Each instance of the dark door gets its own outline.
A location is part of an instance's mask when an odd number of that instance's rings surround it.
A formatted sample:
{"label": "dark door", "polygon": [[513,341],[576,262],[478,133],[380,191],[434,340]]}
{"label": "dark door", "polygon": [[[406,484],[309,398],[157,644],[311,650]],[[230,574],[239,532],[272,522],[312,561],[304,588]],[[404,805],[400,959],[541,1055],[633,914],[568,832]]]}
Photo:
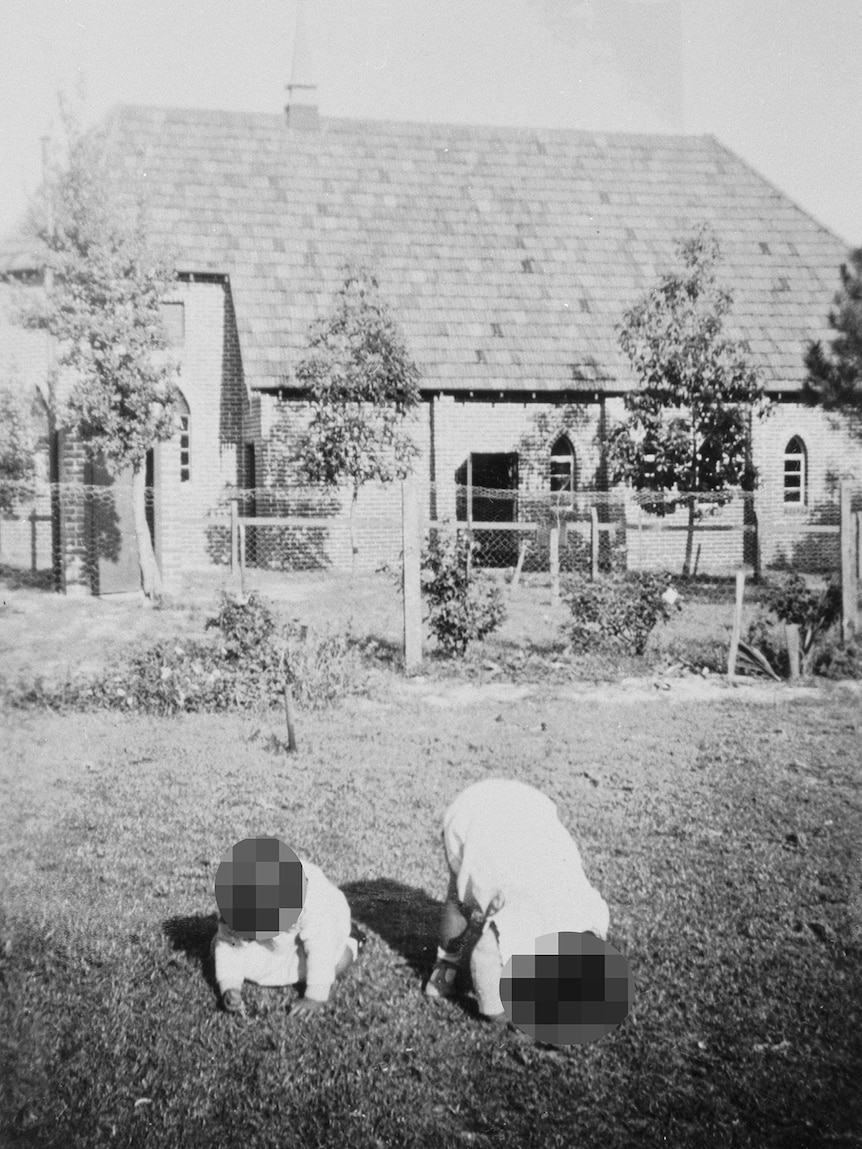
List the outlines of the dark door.
{"label": "dark door", "polygon": [[[465,496],[458,510],[458,518],[466,519],[467,501],[469,499],[473,522],[517,522],[518,453],[473,453],[468,461],[460,467],[456,480],[464,484]],[[474,535],[479,548],[477,560],[481,566],[511,566],[517,561],[518,543],[517,531],[504,531],[480,530]],[[463,469],[464,479],[459,478]]]}
{"label": "dark door", "polygon": [[93,576],[93,593],[101,595],[137,591],[141,588],[140,562],[135,530],[132,479],[131,468],[113,478],[100,459],[87,464],[84,480],[89,488],[87,494],[88,520]]}

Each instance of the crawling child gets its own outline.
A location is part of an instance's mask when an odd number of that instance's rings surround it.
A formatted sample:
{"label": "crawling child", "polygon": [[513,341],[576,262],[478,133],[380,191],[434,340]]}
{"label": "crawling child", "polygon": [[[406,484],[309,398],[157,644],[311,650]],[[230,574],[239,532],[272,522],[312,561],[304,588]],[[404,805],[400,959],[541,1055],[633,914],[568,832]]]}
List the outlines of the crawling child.
{"label": "crawling child", "polygon": [[470,970],[480,1012],[485,1018],[502,1023],[507,1019],[500,996],[500,979],[504,966],[513,954],[533,954],[537,937],[562,932],[592,933],[605,940],[609,924],[609,907],[586,878],[577,844],[559,820],[555,804],[538,790],[522,782],[490,778],[469,786],[454,799],[443,818],[443,844],[451,875],[443,912],[436,963],[424,990],[432,998],[452,997],[470,918],[480,914],[483,928],[470,957]]}
{"label": "crawling child", "polygon": [[293,1004],[290,1014],[300,1014],[319,1009],[327,1002],[335,980],[355,961],[363,937],[357,929],[351,933],[351,914],[345,896],[316,865],[300,858],[276,839],[248,839],[235,845],[231,859],[221,863],[216,883],[217,900],[221,912],[213,946],[216,979],[224,1008],[230,1013],[243,1012],[242,987],[245,980],[264,986],[305,985],[304,995]]}

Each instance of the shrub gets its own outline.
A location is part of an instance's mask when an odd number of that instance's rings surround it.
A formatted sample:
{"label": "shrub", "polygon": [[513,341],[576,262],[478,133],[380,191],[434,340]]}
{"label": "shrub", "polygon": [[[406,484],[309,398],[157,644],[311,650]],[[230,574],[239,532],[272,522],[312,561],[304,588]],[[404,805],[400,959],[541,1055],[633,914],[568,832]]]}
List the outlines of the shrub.
{"label": "shrub", "polygon": [[773,614],[761,609],[750,623],[745,638],[747,645],[760,652],[776,673],[786,677],[789,672],[789,660],[784,629]]}
{"label": "shrub", "polygon": [[841,586],[834,579],[823,589],[811,589],[800,574],[794,572],[768,591],[765,601],[766,611],[781,623],[798,625],[800,632],[800,649],[804,673],[810,669],[816,644],[841,617]]}
{"label": "shrub", "polygon": [[237,659],[247,657],[262,645],[270,642],[275,638],[277,631],[276,621],[271,611],[254,590],[244,599],[236,598],[222,590],[220,594],[220,605],[217,614],[206,622],[206,629],[215,628],[221,632],[228,656]]}
{"label": "shrub", "polygon": [[816,651],[814,658],[814,673],[833,680],[846,679],[862,679],[862,644],[833,642],[825,644]]}
{"label": "shrub", "polygon": [[644,654],[650,634],[659,622],[668,620],[674,604],[678,604],[669,574],[638,573],[624,578],[605,579],[593,582],[579,576],[568,580],[562,596],[574,616],[568,626],[568,635],[571,647],[577,653],[598,649],[611,649],[637,655]]}
{"label": "shrub", "polygon": [[476,553],[476,545],[458,533],[448,536],[435,535],[422,553],[422,585],[427,605],[426,618],[441,650],[448,656],[462,656],[471,641],[479,640],[498,628],[505,618],[505,608],[500,588],[486,575],[468,571],[468,559]]}

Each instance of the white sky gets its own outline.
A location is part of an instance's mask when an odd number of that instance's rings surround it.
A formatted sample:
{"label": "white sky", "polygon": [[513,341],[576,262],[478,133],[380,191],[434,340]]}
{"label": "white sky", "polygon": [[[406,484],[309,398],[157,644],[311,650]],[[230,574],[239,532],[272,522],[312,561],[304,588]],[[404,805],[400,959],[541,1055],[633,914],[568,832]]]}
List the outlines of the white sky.
{"label": "white sky", "polygon": [[[649,131],[673,131],[672,119],[657,112],[643,81],[652,66],[653,86],[676,79],[684,95],[685,131],[713,133],[813,215],[853,245],[862,245],[862,0],[684,0],[677,56],[657,32],[665,0],[304,0],[323,116]],[[22,213],[39,180],[40,135],[57,130],[56,93],[73,90],[80,75],[87,83],[89,119],[98,118],[118,102],[270,112],[283,108],[292,52],[295,0],[0,0],[0,230],[8,230]],[[619,16],[627,3],[644,24],[634,34]]]}

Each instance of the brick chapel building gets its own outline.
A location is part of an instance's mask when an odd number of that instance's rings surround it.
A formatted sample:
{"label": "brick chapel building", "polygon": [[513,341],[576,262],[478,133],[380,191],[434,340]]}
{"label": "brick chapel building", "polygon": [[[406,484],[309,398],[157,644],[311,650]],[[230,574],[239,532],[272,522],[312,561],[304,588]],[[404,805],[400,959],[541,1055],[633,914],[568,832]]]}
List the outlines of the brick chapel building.
{"label": "brick chapel building", "polygon": [[[604,486],[602,441],[634,379],[616,334],[623,312],[675,263],[677,241],[705,221],[722,245],[721,277],[735,292],[728,335],[744,340],[777,409],[753,429],[752,454],[759,476],[757,499],[772,524],[768,547],[781,549],[781,524],[830,500],[839,477],[862,477],[862,440],[849,424],[799,403],[805,344],[830,335],[825,321],[848,246],[711,136],[659,136],[328,119],[319,117],[312,88],[302,87],[284,113],[270,115],[120,106],[109,122],[119,164],[144,166],[156,238],[175,251],[179,280],[163,311],[181,366],[181,408],[175,437],[152,451],[148,478],[153,494],[151,526],[166,589],[178,588],[185,574],[227,560],[223,514],[232,491],[259,492],[291,491],[290,448],[308,408],[294,374],[311,322],[330,307],[347,263],[370,263],[421,373],[422,407],[415,426],[425,507],[434,518],[463,517],[466,468],[474,486],[541,492],[563,482],[582,490]],[[10,299],[16,285],[39,283],[40,255],[25,238],[11,237],[0,252],[0,362],[28,388],[43,388],[48,354],[44,337],[12,323]],[[67,442],[52,461],[54,479],[103,481]],[[371,567],[398,556],[399,539],[396,528],[361,550]],[[398,490],[380,489],[360,496],[366,512],[392,510],[397,528]],[[57,575],[68,584],[84,577],[66,560]],[[324,540],[317,558],[338,564],[342,556]],[[105,573],[87,586],[104,592],[117,584]],[[61,523],[54,522],[54,546],[64,546]]]}

